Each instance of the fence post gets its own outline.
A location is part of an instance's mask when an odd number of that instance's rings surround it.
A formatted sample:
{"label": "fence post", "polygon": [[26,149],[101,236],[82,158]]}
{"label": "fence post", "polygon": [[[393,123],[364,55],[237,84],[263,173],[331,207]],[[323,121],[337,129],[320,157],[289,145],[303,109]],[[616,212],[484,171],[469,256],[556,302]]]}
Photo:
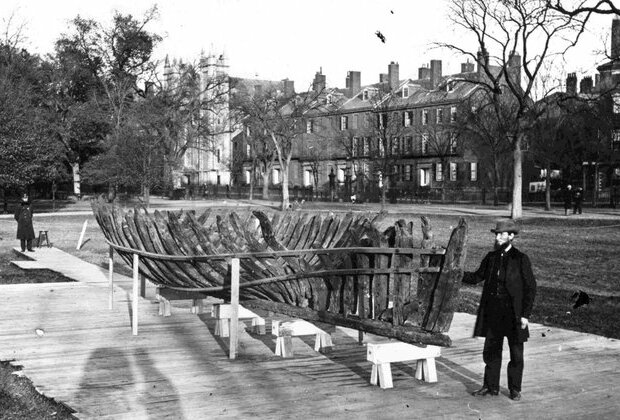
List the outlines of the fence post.
{"label": "fence post", "polygon": [[113,277],[114,263],[113,256],[114,258],[114,249],[110,244],[109,251],[109,309],[111,310],[113,309],[114,293]]}
{"label": "fence post", "polygon": [[239,293],[239,258],[232,258],[230,262],[231,284],[231,310],[229,335],[229,359],[235,359],[237,354],[238,336]]}
{"label": "fence post", "polygon": [[139,256],[137,253],[133,253],[133,287],[132,310],[132,331],[133,335],[138,335],[138,309],[139,289],[139,285],[140,281],[139,276]]}

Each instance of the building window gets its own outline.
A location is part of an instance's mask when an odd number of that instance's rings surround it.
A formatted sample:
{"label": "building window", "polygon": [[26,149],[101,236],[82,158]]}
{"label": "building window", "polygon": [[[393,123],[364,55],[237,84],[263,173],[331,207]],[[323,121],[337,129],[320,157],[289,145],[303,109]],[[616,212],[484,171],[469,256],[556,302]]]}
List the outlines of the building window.
{"label": "building window", "polygon": [[471,162],[470,165],[470,180],[473,181],[477,181],[477,162]]}
{"label": "building window", "polygon": [[308,169],[304,170],[304,179],[303,177],[304,186],[307,187],[312,186],[312,180],[313,178],[311,169]]}
{"label": "building window", "polygon": [[408,98],[409,94],[409,88],[410,87],[406,86],[404,87],[403,88],[402,93],[402,97],[404,98]]}
{"label": "building window", "polygon": [[351,155],[354,157],[359,155],[360,140],[361,139],[357,137],[353,137],[352,141],[351,150]]}
{"label": "building window", "polygon": [[428,152],[428,135],[427,133],[423,133],[421,137],[421,153],[422,155],[426,155]]}
{"label": "building window", "polygon": [[343,131],[348,129],[348,116],[341,116],[340,119],[340,130]]}
{"label": "building window", "polygon": [[410,111],[405,111],[403,114],[403,125],[404,127],[408,127],[411,126],[412,120],[412,112]]}
{"label": "building window", "polygon": [[385,155],[385,148],[384,144],[383,139],[379,138],[378,141],[378,152],[380,157],[384,157]]}
{"label": "building window", "polygon": [[362,99],[365,101],[369,100],[369,94],[368,90],[364,90],[362,95]]}
{"label": "building window", "polygon": [[246,136],[248,136],[248,138],[251,134],[250,127],[248,126],[246,126]]}
{"label": "building window", "polygon": [[435,166],[435,181],[437,181],[439,182],[443,180],[443,171],[442,164],[440,163],[436,163]]}
{"label": "building window", "polygon": [[450,165],[450,181],[456,181],[457,179],[457,163],[453,162],[451,162]]}
{"label": "building window", "polygon": [[409,136],[408,135],[405,139],[405,143],[406,153],[412,153],[413,149],[413,137]]}
{"label": "building window", "polygon": [[457,112],[457,107],[455,106],[451,106],[450,111],[450,122],[452,123],[456,122]]}
{"label": "building window", "polygon": [[438,124],[442,124],[443,122],[443,110],[442,108],[438,108],[436,111],[436,123]]}
{"label": "building window", "polygon": [[392,154],[394,155],[398,155],[400,150],[400,139],[397,137],[393,137],[392,140]]}
{"label": "building window", "polygon": [[411,177],[412,165],[409,164],[404,166],[405,169],[404,174],[405,181],[411,181]]}
{"label": "building window", "polygon": [[276,168],[275,167],[272,171],[272,183],[275,185],[280,184],[280,169]]}
{"label": "building window", "polygon": [[616,151],[620,150],[620,130],[613,130],[612,135],[612,142],[611,146],[612,150]]}
{"label": "building window", "polygon": [[307,122],[306,120],[306,133],[313,133],[313,122],[312,120],[308,120]]}
{"label": "building window", "polygon": [[419,185],[422,186],[428,186],[430,183],[430,170],[427,168],[421,168],[419,171]]}
{"label": "building window", "polygon": [[423,110],[422,111],[422,125],[427,125],[428,123],[428,111],[429,110],[425,109]]}
{"label": "building window", "polygon": [[220,149],[217,149],[216,152],[216,159],[217,163],[220,163],[221,159],[221,154]]}
{"label": "building window", "polygon": [[370,138],[366,137],[364,138],[363,139],[363,155],[365,156],[369,156],[370,152]]}
{"label": "building window", "polygon": [[457,134],[453,132],[454,133],[450,133],[449,146],[449,153],[452,154],[456,154],[457,148]]}
{"label": "building window", "polygon": [[251,180],[251,171],[247,170],[245,172],[245,182],[246,184],[250,184]]}
{"label": "building window", "polygon": [[620,114],[620,94],[615,94],[612,96],[613,102],[613,113],[616,114]]}
{"label": "building window", "polygon": [[249,157],[251,156],[251,146],[252,145],[248,144],[246,146],[246,156]]}
{"label": "building window", "polygon": [[330,94],[329,93],[326,97],[326,104],[331,104],[332,102],[332,95]]}

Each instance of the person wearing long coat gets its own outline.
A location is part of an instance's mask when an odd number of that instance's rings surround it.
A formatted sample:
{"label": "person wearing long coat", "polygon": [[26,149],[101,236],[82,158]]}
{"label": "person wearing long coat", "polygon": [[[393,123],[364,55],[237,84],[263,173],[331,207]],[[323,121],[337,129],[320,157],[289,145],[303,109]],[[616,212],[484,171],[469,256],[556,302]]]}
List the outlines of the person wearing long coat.
{"label": "person wearing long coat", "polygon": [[510,352],[510,360],[507,369],[510,398],[514,400],[520,400],[524,361],[524,344],[529,338],[528,320],[531,314],[536,294],[536,282],[528,256],[514,247],[512,242],[519,229],[513,221],[498,221],[495,229],[490,230],[496,235],[495,250],[486,255],[477,271],[465,273],[463,282],[473,284],[484,282],[482,294],[474,329],[474,336],[485,337],[483,356],[485,366],[483,387],[472,394],[476,396],[498,395],[502,360],[503,339],[507,336]]}
{"label": "person wearing long coat", "polygon": [[33,252],[32,242],[35,236],[33,225],[33,214],[32,205],[27,195],[25,193],[15,212],[14,217],[18,224],[17,232],[16,236],[20,241],[22,253],[27,250]]}

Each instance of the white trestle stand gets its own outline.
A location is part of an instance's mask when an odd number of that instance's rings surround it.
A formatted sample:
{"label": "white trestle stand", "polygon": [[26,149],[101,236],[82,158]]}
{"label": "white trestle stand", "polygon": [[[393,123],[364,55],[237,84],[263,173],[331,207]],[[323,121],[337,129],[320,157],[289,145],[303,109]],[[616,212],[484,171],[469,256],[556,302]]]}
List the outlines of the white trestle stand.
{"label": "white trestle stand", "polygon": [[272,320],[272,335],[277,337],[276,344],[275,354],[286,358],[293,356],[292,342],[292,336],[300,336],[315,335],[315,351],[330,352],[333,346],[332,342],[331,335],[309,322],[302,320],[296,320],[283,322],[276,320]]}
{"label": "white trestle stand", "polygon": [[[216,319],[215,334],[216,336],[225,337],[229,337],[230,333],[230,325],[232,312],[232,308],[230,304],[216,304],[218,303],[212,305],[212,310],[211,315]],[[259,316],[253,312],[239,305],[238,314],[238,319],[251,319],[252,324],[252,332],[258,334],[266,334],[265,323],[265,319]]]}
{"label": "white trestle stand", "polygon": [[367,360],[372,362],[372,367],[370,383],[373,385],[380,385],[381,389],[392,388],[393,386],[390,363],[397,362],[417,361],[416,373],[415,374],[416,379],[423,380],[427,382],[437,382],[437,375],[435,362],[435,358],[441,356],[441,347],[430,345],[423,347],[397,341],[392,341],[383,343],[367,343]]}

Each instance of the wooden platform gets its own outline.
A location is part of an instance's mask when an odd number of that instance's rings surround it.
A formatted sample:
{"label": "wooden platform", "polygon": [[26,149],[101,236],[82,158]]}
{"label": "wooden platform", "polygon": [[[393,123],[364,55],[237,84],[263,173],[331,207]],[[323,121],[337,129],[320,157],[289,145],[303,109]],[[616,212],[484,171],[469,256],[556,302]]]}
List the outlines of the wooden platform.
{"label": "wooden platform", "polygon": [[[505,372],[502,376],[500,397],[476,398],[469,395],[482,383],[483,365],[481,355],[483,340],[470,338],[474,317],[457,312],[450,333],[455,346],[443,350],[437,361],[438,383],[425,383],[415,379],[415,364],[392,364],[394,388],[387,391],[370,385],[371,364],[366,361],[366,348],[357,344],[357,332],[337,327],[333,335],[334,351],[325,355],[313,351],[314,339],[293,338],[295,358],[283,359],[273,354],[275,337],[241,333],[238,360],[228,360],[227,340],[214,336],[215,320],[208,315],[197,315],[181,308],[174,310],[171,317],[160,317],[152,288],[147,288],[147,298],[140,302],[140,335],[132,337],[130,321],[129,282],[118,278],[114,310],[108,310],[107,277],[104,269],[85,263],[52,247],[27,255],[53,270],[67,273],[80,282],[0,286],[0,360],[14,360],[42,393],[61,401],[76,410],[79,418],[149,419],[240,418],[511,418],[614,418],[620,410],[616,390],[620,385],[620,342],[596,336],[531,324],[532,339],[526,345],[526,364],[522,402],[513,402],[507,397]],[[270,320],[267,316],[267,329],[269,334]]]}

